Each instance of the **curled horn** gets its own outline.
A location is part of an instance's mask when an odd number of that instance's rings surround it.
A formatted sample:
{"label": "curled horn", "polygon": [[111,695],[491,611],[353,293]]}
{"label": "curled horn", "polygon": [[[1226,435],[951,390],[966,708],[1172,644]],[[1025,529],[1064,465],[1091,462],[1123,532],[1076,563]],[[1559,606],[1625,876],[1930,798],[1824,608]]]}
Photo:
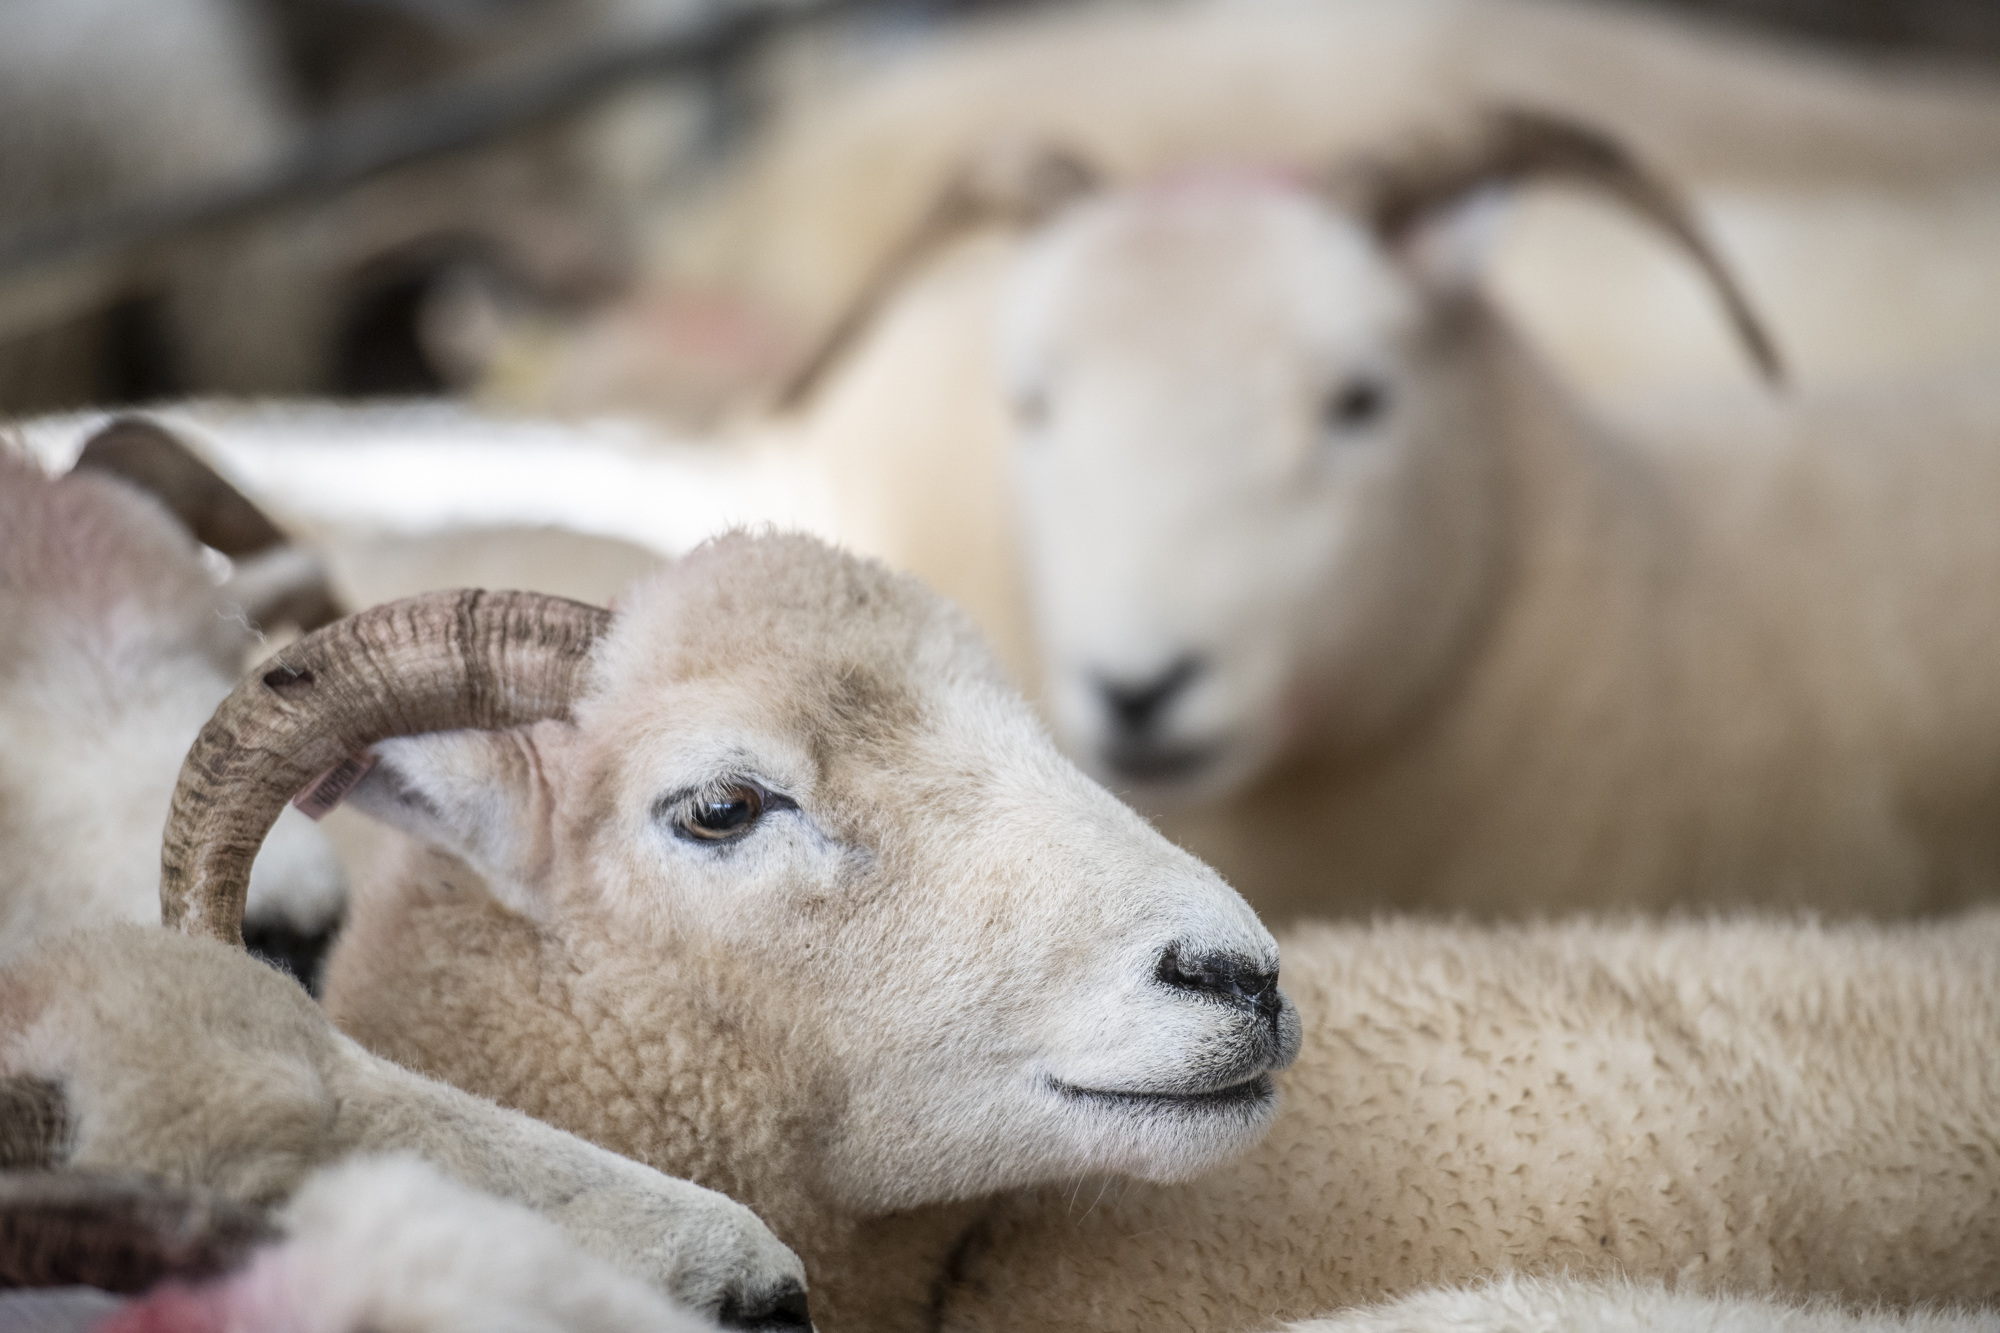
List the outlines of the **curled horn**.
{"label": "curled horn", "polygon": [[545,594],[462,590],[431,593],[372,608],[306,635],[238,685],[202,730],[183,765],[170,809],[163,848],[161,894],[164,924],[238,946],[250,867],[262,841],[287,802],[321,776],[386,738],[457,729],[500,729],[568,715],[594,645],[610,624],[609,611]]}
{"label": "curled horn", "polygon": [[1032,227],[1100,185],[1102,175],[1079,154],[1059,146],[1039,142],[991,151],[957,169],[918,220],[877,265],[850,302],[778,391],[774,406],[787,411],[802,405],[863,330],[872,324],[890,297],[934,254],[963,233],[990,224]]}
{"label": "curled horn", "polygon": [[1634,159],[1624,147],[1601,132],[1557,116],[1517,107],[1487,111],[1471,139],[1447,148],[1434,143],[1418,151],[1363,161],[1334,174],[1329,189],[1343,203],[1357,209],[1387,241],[1401,240],[1427,216],[1488,186],[1538,179],[1567,180],[1603,191],[1662,229],[1696,261],[1719,298],[1738,338],[1768,383],[1782,384],[1785,372],[1776,345],[1736,279],[1701,228],[1681,192]]}
{"label": "curled horn", "polygon": [[[149,493],[166,506],[199,541],[236,561],[272,554],[287,548],[290,540],[266,515],[174,434],[156,422],[143,417],[125,415],[106,425],[86,443],[73,469],[109,473]],[[311,630],[337,619],[342,612],[316,560],[288,577],[269,600],[264,614],[296,623],[301,630]]]}

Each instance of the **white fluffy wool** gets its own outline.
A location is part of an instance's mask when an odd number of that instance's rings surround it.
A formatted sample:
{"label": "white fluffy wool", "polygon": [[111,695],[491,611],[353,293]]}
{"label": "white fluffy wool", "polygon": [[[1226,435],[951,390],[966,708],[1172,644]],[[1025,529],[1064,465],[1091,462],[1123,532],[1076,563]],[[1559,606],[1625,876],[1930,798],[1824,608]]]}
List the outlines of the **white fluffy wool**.
{"label": "white fluffy wool", "polygon": [[1399,1300],[1288,1325],[1284,1333],[1987,1333],[2000,1327],[2000,1314],[1988,1309],[1899,1312],[1848,1309],[1826,1301],[1789,1305],[1758,1297],[1726,1297],[1669,1291],[1659,1285],[1618,1281],[1587,1282],[1507,1276],[1485,1284],[1427,1290]]}
{"label": "white fluffy wool", "polygon": [[282,1213],[288,1240],[260,1251],[236,1274],[202,1287],[169,1286],[106,1321],[98,1333],[693,1333],[713,1326],[575,1247],[548,1221],[519,1205],[474,1193],[414,1158],[394,1156],[353,1160],[318,1173]]}

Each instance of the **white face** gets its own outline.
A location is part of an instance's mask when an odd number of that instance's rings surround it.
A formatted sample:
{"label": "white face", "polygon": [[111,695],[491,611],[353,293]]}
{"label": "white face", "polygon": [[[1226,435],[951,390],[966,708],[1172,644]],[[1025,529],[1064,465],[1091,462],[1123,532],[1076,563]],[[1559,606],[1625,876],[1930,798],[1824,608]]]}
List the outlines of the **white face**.
{"label": "white face", "polygon": [[1440,544],[1411,526],[1455,502],[1432,438],[1436,395],[1412,393],[1412,373],[1427,333],[1417,286],[1361,228],[1279,183],[1217,177],[1099,201],[1075,210],[1036,237],[1019,263],[1002,327],[1003,378],[1018,420],[1017,478],[1047,703],[1064,746],[1115,788],[1149,799],[1206,798],[1238,788],[1307,736],[1366,733],[1387,724],[1412,685],[1412,654],[1451,617],[1462,572],[1439,568]]}
{"label": "white face", "polygon": [[[501,886],[507,866],[536,864],[534,817],[497,803],[495,771],[474,734],[393,742],[358,797],[379,815],[499,831],[458,840],[507,897],[559,933],[568,919],[609,918],[629,948],[727,957],[752,1003],[809,1029],[825,1068],[795,1071],[799,1085],[836,1089],[821,1157],[831,1187],[852,1207],[884,1210],[1105,1171],[1173,1179],[1202,1169],[1259,1138],[1276,1109],[1270,1075],[1297,1051],[1297,1014],[1278,992],[1276,944],[1235,892],[1064,760],[958,615],[918,586],[801,539],[729,539],[698,552],[626,602],[618,630],[599,655],[601,690],[579,707],[577,724],[535,728],[536,763],[560,794],[551,820],[558,890]],[[385,799],[396,786],[421,792],[431,813],[399,814]]]}

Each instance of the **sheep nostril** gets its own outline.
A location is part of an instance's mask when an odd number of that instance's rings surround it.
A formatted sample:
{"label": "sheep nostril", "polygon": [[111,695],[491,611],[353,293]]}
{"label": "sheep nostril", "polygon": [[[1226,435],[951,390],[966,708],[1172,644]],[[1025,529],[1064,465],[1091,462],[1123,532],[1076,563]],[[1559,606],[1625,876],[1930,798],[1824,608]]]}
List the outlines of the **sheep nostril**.
{"label": "sheep nostril", "polygon": [[1096,687],[1107,711],[1118,728],[1126,734],[1143,733],[1155,726],[1171,701],[1197,679],[1205,668],[1203,662],[1194,655],[1182,655],[1166,669],[1149,680],[1135,683],[1114,680],[1102,675],[1096,676]]}
{"label": "sheep nostril", "polygon": [[796,1282],[787,1282],[746,1297],[735,1292],[729,1294],[717,1315],[717,1321],[723,1328],[755,1331],[759,1333],[809,1333],[812,1327],[806,1289]]}
{"label": "sheep nostril", "polygon": [[1281,1009],[1277,971],[1254,959],[1239,954],[1217,953],[1189,957],[1178,943],[1165,949],[1155,970],[1156,980],[1169,987],[1230,1002],[1274,1023]]}

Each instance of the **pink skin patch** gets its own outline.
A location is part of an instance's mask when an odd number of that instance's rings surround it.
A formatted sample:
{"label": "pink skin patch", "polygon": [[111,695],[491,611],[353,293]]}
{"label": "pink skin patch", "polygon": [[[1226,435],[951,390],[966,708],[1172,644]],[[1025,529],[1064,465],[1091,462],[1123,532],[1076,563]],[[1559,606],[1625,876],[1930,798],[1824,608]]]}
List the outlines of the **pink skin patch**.
{"label": "pink skin patch", "polygon": [[317,823],[336,807],[354,787],[377,764],[377,757],[371,752],[360,756],[343,759],[320,774],[292,799],[292,805]]}
{"label": "pink skin patch", "polygon": [[110,1314],[91,1328],[90,1333],[234,1333],[224,1289],[215,1286],[193,1287],[171,1282],[155,1288],[144,1298]]}

